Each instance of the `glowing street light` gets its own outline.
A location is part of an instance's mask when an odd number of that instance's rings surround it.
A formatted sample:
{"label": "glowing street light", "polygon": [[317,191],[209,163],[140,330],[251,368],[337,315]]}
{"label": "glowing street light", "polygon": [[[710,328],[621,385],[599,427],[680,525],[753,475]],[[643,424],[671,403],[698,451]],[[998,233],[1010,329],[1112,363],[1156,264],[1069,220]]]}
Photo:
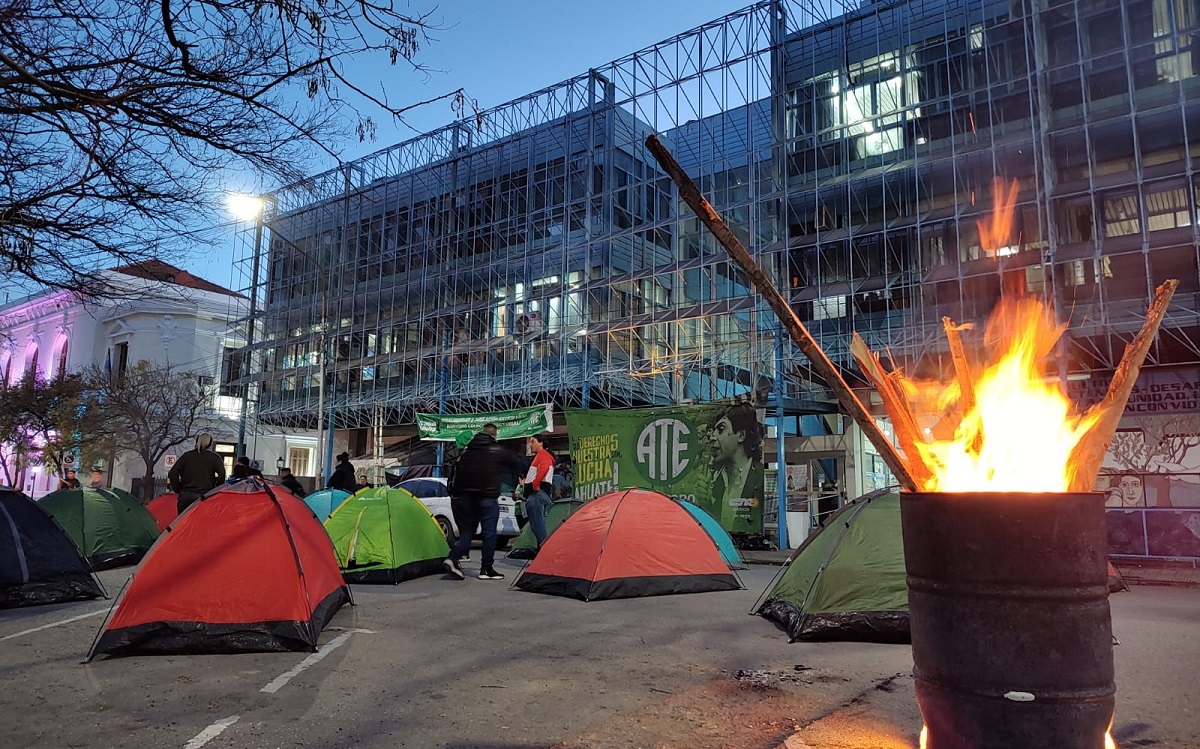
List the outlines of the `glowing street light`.
{"label": "glowing street light", "polygon": [[227,207],[232,215],[241,221],[252,221],[258,219],[262,213],[266,201],[260,196],[236,192],[227,194],[226,201]]}

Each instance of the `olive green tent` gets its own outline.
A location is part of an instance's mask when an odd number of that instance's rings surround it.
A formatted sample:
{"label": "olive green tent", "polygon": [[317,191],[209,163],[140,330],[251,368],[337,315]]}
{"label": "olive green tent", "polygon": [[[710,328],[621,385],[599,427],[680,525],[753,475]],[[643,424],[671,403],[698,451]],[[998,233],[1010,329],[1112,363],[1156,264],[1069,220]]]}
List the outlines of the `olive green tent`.
{"label": "olive green tent", "polygon": [[160,532],[157,522],[142,502],[132,495],[119,489],[60,489],[41,498],[39,505],[55,519],[73,539],[94,570],[137,564],[153,544]]}
{"label": "olive green tent", "polygon": [[323,525],[334,545],[335,554],[345,579],[350,582],[389,582],[393,584],[418,577],[443,572],[442,562],[449,555],[449,548],[440,527],[423,503],[405,489],[378,487],[358,492],[339,505]]}
{"label": "olive green tent", "polygon": [[[535,557],[537,549],[537,542],[530,525],[526,523],[521,532],[510,544],[507,558],[520,559],[531,559]],[[581,500],[569,499],[553,502],[548,510],[546,521],[547,535],[552,534],[563,521],[584,504]]]}
{"label": "olive green tent", "polygon": [[889,489],[864,496],[833,514],[823,528],[804,541],[774,580],[753,612],[774,622],[789,635],[789,640],[855,640],[893,642],[909,642],[908,600],[901,530],[899,495]]}

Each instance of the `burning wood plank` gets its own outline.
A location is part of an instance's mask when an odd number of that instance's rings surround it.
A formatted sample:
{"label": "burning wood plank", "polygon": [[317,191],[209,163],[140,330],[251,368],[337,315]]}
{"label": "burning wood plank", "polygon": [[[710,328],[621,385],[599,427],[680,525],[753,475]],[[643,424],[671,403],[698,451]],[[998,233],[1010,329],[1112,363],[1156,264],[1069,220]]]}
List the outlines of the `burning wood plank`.
{"label": "burning wood plank", "polygon": [[1127,345],[1104,399],[1090,408],[1084,415],[1084,419],[1095,419],[1095,423],[1073,449],[1068,465],[1073,471],[1070,483],[1070,491],[1090,491],[1094,485],[1104,457],[1112,440],[1145,358],[1167,310],[1171,299],[1179,284],[1178,280],[1170,279],[1157,288],[1144,324],[1131,343]]}
{"label": "burning wood plank", "polygon": [[897,383],[893,379],[903,379],[898,372],[888,373],[884,371],[877,356],[868,346],[858,333],[854,331],[849,350],[858,362],[861,370],[875,388],[892,423],[898,445],[907,459],[907,465],[914,481],[920,486],[927,486],[932,477],[931,471],[925,464],[915,443],[922,438],[914,416],[904,393],[896,387]]}
{"label": "burning wood plank", "polygon": [[793,311],[787,301],[700,192],[695,184],[656,136],[652,135],[645,140],[647,148],[675,183],[682,199],[692,208],[698,218],[726,250],[730,257],[750,278],[818,375],[822,377],[833,392],[841,405],[862,430],[904,489],[914,491],[918,489],[904,460],[879,429],[873,418]]}

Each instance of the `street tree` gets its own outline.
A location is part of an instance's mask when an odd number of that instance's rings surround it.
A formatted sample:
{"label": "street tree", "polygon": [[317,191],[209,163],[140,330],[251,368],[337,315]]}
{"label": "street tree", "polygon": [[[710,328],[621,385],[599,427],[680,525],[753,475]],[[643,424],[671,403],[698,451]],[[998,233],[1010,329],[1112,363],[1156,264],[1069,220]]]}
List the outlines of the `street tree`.
{"label": "street tree", "polygon": [[148,501],[154,497],[154,468],[167,453],[193,437],[203,421],[211,415],[213,393],[210,388],[202,386],[196,373],[178,370],[170,365],[160,365],[141,360],[117,376],[109,376],[100,367],[91,366],[84,371],[83,378],[88,394],[87,411],[101,424],[114,454],[130,453],[139,457],[145,465],[142,487],[143,498]]}
{"label": "street tree", "polygon": [[15,486],[23,467],[38,465],[57,475],[61,475],[67,453],[76,455],[93,449],[106,440],[102,428],[90,428],[87,422],[83,381],[77,374],[48,378],[29,372],[16,384],[0,383],[0,444],[4,444],[13,462],[1,461],[4,483]]}
{"label": "street tree", "polygon": [[348,139],[372,140],[377,126],[371,112],[400,120],[414,107],[446,99],[460,116],[469,103],[461,90],[401,102],[389,97],[382,80],[391,66],[406,68],[415,77],[429,76],[416,57],[438,24],[428,13],[405,13],[394,0],[0,0],[0,195],[0,275],[35,292],[52,286],[97,294],[97,269],[140,262],[161,254],[161,247],[193,246],[205,233],[179,237],[186,227],[221,225],[221,176],[233,171],[260,175],[263,183],[287,184],[301,177],[317,156],[337,157],[334,148]]}

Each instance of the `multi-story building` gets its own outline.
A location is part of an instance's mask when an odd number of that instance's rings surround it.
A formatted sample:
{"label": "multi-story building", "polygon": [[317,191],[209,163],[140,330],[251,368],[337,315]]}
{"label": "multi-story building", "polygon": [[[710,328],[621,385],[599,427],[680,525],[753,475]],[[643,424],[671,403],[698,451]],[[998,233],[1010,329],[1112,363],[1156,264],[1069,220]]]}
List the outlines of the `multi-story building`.
{"label": "multi-story building", "polygon": [[[567,81],[281,190],[265,222],[270,234],[244,292],[264,300],[252,380],[262,387],[257,418],[264,423],[314,427],[318,417],[363,453],[371,425],[409,426],[414,411],[476,411],[542,402],[612,408],[757,396],[778,435],[839,433],[836,405],[739,272],[686,208],[643,144],[656,132],[787,295],[836,364],[853,369],[847,346],[851,330],[918,372],[948,370],[941,317],[979,323],[1006,289],[1050,298],[1067,324],[1063,373],[1077,393],[1104,386],[1143,316],[1155,285],[1170,276],[1182,282],[1147,367],[1195,387],[1200,351],[1197,197],[1200,144],[1200,4],[1195,0],[911,0],[866,2],[830,17],[815,7],[774,0],[754,5]],[[1015,189],[1014,229],[1005,244],[988,252],[978,224],[1009,189]],[[869,451],[854,446],[839,474],[849,492],[888,478]]]}
{"label": "multi-story building", "polygon": [[[0,373],[12,384],[34,370],[47,379],[93,366],[107,370],[117,378],[141,360],[195,374],[212,396],[210,407],[196,428],[213,434],[218,452],[226,456],[227,469],[231,468],[237,442],[242,390],[231,382],[238,377],[244,337],[235,321],[245,317],[248,299],[162,261],[149,261],[100,273],[109,292],[95,299],[82,299],[69,291],[54,291],[0,305]],[[248,454],[265,463],[267,473],[273,473],[278,456],[298,462],[301,476],[314,466],[315,436],[252,428],[247,438]],[[78,466],[79,477],[86,485],[92,467],[104,468],[103,483],[128,490],[147,473],[140,457],[120,453],[99,465]],[[47,466],[26,466],[17,481],[21,489],[35,498],[57,487],[58,478]],[[177,455],[192,447],[189,440],[170,454]],[[168,457],[154,471],[165,477]]]}

